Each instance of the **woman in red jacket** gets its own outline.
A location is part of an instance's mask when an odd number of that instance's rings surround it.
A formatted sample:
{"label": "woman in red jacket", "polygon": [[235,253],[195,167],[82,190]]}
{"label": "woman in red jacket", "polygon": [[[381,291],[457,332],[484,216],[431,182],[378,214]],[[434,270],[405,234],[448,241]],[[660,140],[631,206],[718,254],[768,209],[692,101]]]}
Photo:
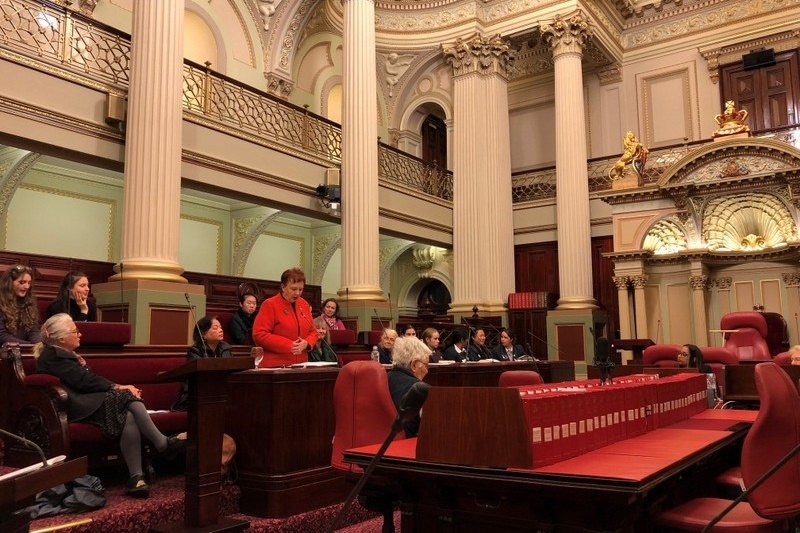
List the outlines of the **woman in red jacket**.
{"label": "woman in red jacket", "polygon": [[305,276],[302,270],[297,267],[284,271],[281,277],[281,289],[279,293],[263,302],[253,325],[253,339],[256,345],[263,348],[264,356],[259,367],[275,367],[299,363],[308,362],[308,352],[317,342],[317,333],[314,327],[310,305],[301,296],[305,283]]}

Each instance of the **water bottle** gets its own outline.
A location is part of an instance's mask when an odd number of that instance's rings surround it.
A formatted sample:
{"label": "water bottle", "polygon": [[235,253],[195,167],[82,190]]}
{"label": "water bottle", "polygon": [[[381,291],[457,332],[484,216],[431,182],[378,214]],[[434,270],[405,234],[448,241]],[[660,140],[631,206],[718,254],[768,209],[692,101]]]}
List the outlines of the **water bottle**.
{"label": "water bottle", "polygon": [[377,345],[374,345],[372,349],[371,356],[371,360],[377,362],[379,362],[380,357]]}

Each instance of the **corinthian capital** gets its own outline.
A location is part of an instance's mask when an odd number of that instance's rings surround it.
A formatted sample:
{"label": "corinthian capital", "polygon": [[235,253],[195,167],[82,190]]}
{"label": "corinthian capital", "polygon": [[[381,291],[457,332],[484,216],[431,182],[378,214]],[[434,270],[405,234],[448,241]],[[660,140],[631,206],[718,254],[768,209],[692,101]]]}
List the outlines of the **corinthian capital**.
{"label": "corinthian capital", "polygon": [[689,282],[693,290],[706,290],[708,283],[708,276],[704,275],[689,276]]}
{"label": "corinthian capital", "polygon": [[632,286],[636,289],[642,289],[646,286],[648,279],[648,275],[637,275],[635,276],[631,276],[630,279]]}
{"label": "corinthian capital", "polygon": [[784,282],[787,287],[796,287],[800,286],[800,274],[796,273],[783,273],[782,276]]}
{"label": "corinthian capital", "polygon": [[498,74],[507,79],[513,70],[513,65],[516,59],[517,50],[511,47],[510,41],[503,41],[499,34],[489,39],[477,33],[465,40],[459,38],[451,45],[442,44],[442,51],[446,61],[452,66],[454,77],[472,73],[476,73],[484,75]]}
{"label": "corinthian capital", "polygon": [[593,35],[593,31],[587,17],[579,11],[569,16],[557,15],[551,24],[544,23],[539,27],[543,37],[552,50],[554,57],[566,53],[582,53],[583,48],[586,43]]}
{"label": "corinthian capital", "polygon": [[627,276],[613,276],[612,280],[618,290],[625,290],[629,287],[630,283],[630,278]]}

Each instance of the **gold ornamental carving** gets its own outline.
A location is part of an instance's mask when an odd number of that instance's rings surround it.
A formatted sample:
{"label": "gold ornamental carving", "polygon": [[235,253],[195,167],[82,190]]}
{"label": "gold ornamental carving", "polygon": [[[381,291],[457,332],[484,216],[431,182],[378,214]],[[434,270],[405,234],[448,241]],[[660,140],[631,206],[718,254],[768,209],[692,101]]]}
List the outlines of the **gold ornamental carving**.
{"label": "gold ornamental carving", "polygon": [[499,34],[489,38],[483,36],[477,33],[467,39],[457,39],[453,45],[442,45],[442,52],[446,60],[453,69],[453,75],[457,77],[473,73],[484,75],[498,74],[507,79],[511,76],[517,52],[511,45],[510,41],[504,41]]}
{"label": "gold ornamental carving", "polygon": [[612,189],[625,189],[638,187],[642,185],[642,177],[647,157],[649,150],[642,145],[632,131],[628,131],[625,136],[623,142],[623,152],[620,158],[609,171],[609,177],[612,182]]}
{"label": "gold ornamental carving", "polygon": [[734,100],[728,100],[725,105],[725,109],[722,114],[715,115],[715,120],[719,128],[711,134],[715,141],[734,137],[750,137],[751,131],[746,122],[748,112],[743,109],[737,111]]}

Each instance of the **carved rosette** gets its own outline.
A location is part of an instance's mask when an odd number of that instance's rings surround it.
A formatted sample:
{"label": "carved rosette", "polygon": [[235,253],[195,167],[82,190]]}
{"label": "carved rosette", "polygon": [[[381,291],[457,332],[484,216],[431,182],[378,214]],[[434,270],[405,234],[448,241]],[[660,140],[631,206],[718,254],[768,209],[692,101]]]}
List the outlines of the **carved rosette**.
{"label": "carved rosette", "polygon": [[730,290],[732,285],[732,277],[723,277],[721,278],[717,278],[715,283],[716,287],[720,290]]}
{"label": "carved rosette", "polygon": [[631,281],[629,276],[613,276],[612,280],[616,287],[620,291],[627,290],[630,285]]}
{"label": "carved rosette", "polygon": [[631,285],[636,289],[644,289],[648,280],[648,275],[638,275],[636,276],[631,276],[630,279]]}
{"label": "carved rosette", "polygon": [[689,277],[689,282],[693,290],[698,291],[702,291],[707,289],[709,279],[707,275],[697,275]]}
{"label": "carved rosette", "polygon": [[593,31],[590,23],[587,17],[579,11],[568,16],[557,15],[552,23],[540,25],[540,31],[545,41],[550,47],[553,53],[554,57],[568,53],[573,53],[582,54],[583,49],[586,44],[593,36]]}
{"label": "carved rosette", "polygon": [[782,276],[783,281],[787,287],[796,287],[800,286],[800,273],[783,273]]}
{"label": "carved rosette", "polygon": [[513,72],[516,58],[517,50],[511,47],[510,41],[504,41],[499,34],[493,37],[488,38],[476,33],[471,37],[467,39],[457,39],[455,43],[450,45],[442,45],[442,52],[446,61],[453,67],[453,75],[457,77],[473,73],[484,75],[498,74],[508,80]]}

